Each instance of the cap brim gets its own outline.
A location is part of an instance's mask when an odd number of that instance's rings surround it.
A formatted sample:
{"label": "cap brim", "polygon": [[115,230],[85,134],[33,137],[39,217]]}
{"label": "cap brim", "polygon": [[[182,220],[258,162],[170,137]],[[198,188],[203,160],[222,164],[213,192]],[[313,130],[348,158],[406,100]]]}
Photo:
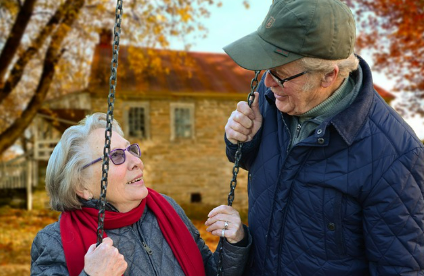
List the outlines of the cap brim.
{"label": "cap brim", "polygon": [[[249,70],[264,70],[280,66],[286,64],[303,57],[303,56],[298,55],[279,48],[265,41],[255,32],[250,34],[226,46],[222,49],[240,66]],[[284,54],[278,52],[283,50]]]}

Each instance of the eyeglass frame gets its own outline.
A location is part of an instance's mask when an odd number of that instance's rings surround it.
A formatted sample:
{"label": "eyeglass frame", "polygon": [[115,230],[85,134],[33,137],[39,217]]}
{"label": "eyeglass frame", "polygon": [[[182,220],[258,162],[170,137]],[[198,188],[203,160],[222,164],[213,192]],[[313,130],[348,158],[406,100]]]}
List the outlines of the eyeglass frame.
{"label": "eyeglass frame", "polygon": [[[134,143],[130,145],[127,148],[123,149],[118,148],[111,151],[110,151],[109,155],[109,159],[111,160],[113,164],[118,165],[124,164],[126,160],[126,156],[125,151],[127,151],[133,155],[139,158],[141,158],[141,150],[138,144],[139,143]],[[111,154],[118,150],[122,150],[124,153],[124,159],[122,163],[115,163],[111,157]],[[83,166],[81,170],[83,170],[88,167],[102,160],[103,158],[104,157],[99,157],[99,158]],[[133,153],[134,152],[129,151],[129,148],[134,145],[136,145],[140,153],[140,155],[138,156]]]}
{"label": "eyeglass frame", "polygon": [[280,86],[284,88],[284,83],[288,81],[292,80],[305,74],[309,72],[310,71],[304,71],[300,73],[284,79],[282,79],[275,74],[277,73],[273,73],[270,68],[268,71],[267,69],[267,73],[270,73],[271,75],[274,79]]}

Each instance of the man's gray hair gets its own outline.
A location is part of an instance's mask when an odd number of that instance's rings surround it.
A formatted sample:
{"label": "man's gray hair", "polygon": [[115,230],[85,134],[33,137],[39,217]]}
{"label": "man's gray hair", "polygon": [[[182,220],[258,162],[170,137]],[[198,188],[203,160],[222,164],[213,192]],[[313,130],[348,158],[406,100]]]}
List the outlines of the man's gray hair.
{"label": "man's gray hair", "polygon": [[352,53],[347,59],[337,60],[326,60],[317,58],[305,57],[299,60],[305,69],[305,70],[313,72],[320,72],[324,74],[324,75],[333,71],[335,65],[339,66],[339,77],[344,78],[348,77],[350,73],[358,68],[359,61],[357,57]]}
{"label": "man's gray hair", "polygon": [[[92,151],[87,144],[88,137],[94,129],[106,128],[106,114],[102,113],[96,113],[86,116],[86,118],[80,121],[78,125],[71,126],[64,132],[59,142],[54,149],[52,154],[49,159],[46,172],[46,189],[50,197],[50,205],[53,210],[62,211],[81,209],[81,203],[76,193],[78,190],[82,190],[85,185],[85,179],[90,175],[90,170],[81,170],[84,165],[92,161],[90,159],[91,155],[85,153]],[[117,121],[113,119],[112,130],[123,136],[123,132]]]}
{"label": "man's gray hair", "polygon": [[308,74],[308,80],[302,90],[309,90],[313,88],[316,84],[312,79],[319,78],[319,80],[323,80],[325,75],[330,72],[334,70],[334,65],[338,65],[339,71],[338,78],[344,78],[348,77],[351,72],[357,70],[359,63],[358,58],[352,53],[347,59],[337,60],[328,60],[316,58],[308,57],[301,58],[298,62],[303,67],[305,71],[309,71],[316,74]]}

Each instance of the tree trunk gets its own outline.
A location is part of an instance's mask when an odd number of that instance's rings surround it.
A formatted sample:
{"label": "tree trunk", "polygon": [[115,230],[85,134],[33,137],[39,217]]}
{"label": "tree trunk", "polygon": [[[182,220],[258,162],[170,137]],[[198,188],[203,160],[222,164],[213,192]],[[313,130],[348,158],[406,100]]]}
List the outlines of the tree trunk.
{"label": "tree trunk", "polygon": [[55,73],[55,66],[58,62],[61,56],[61,44],[71,28],[70,27],[78,16],[80,10],[84,4],[84,0],[67,0],[71,5],[64,15],[64,19],[52,37],[49,47],[46,52],[42,74],[38,85],[34,95],[26,108],[19,118],[0,135],[0,154],[8,148],[16,141],[32,121],[40,107],[41,107],[49,89]]}

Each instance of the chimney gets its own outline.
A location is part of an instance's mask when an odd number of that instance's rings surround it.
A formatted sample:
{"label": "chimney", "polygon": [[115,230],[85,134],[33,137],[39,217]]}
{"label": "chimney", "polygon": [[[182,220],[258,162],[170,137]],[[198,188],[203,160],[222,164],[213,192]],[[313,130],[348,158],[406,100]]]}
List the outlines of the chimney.
{"label": "chimney", "polygon": [[113,38],[112,31],[113,30],[107,29],[101,29],[100,33],[100,37],[99,46],[103,48],[104,47],[111,47]]}

